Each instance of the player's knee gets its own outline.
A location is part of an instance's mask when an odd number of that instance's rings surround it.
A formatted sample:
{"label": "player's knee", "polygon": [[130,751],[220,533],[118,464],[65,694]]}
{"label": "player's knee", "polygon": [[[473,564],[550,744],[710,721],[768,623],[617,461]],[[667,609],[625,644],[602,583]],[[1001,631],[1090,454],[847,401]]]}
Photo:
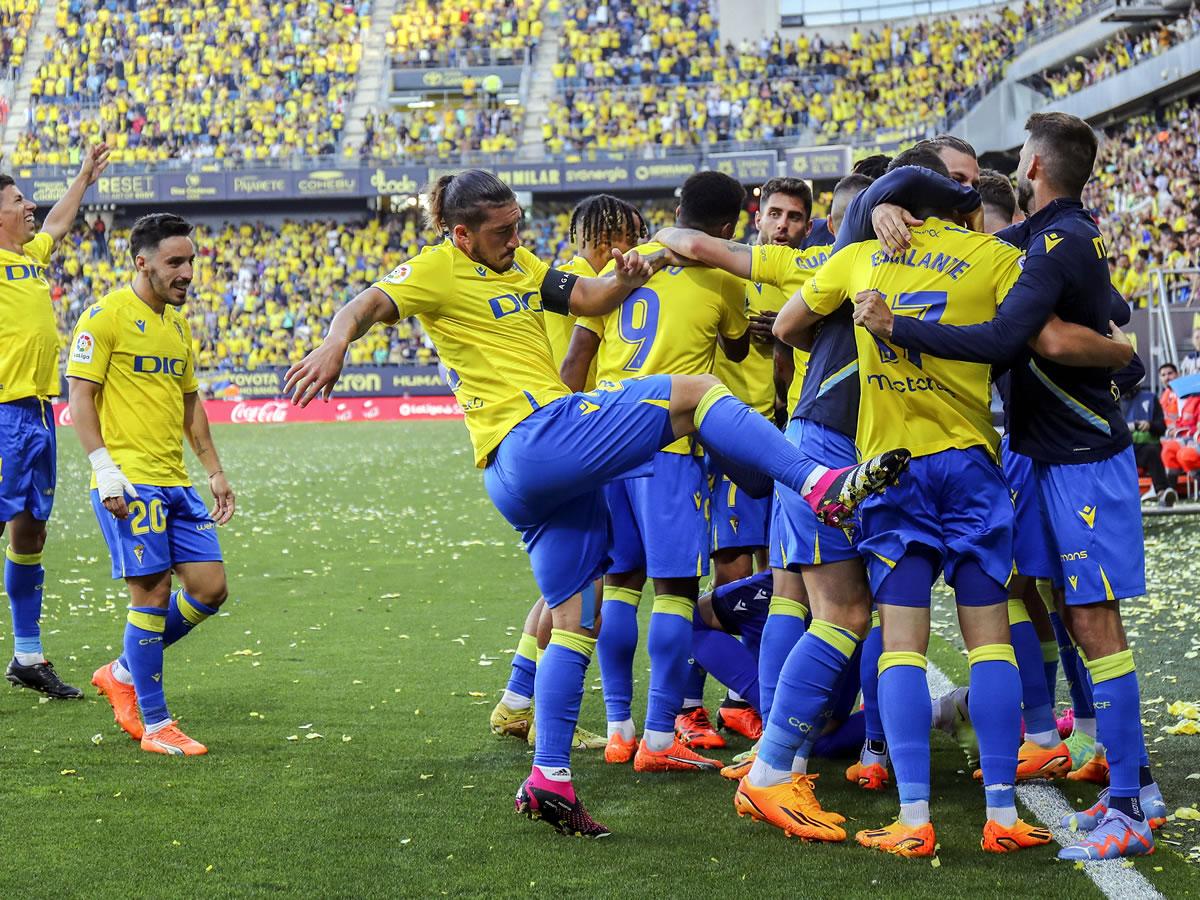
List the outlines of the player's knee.
{"label": "player's knee", "polygon": [[228,597],[227,582],[223,574],[193,593],[189,590],[189,595],[204,605],[215,609],[220,607]]}
{"label": "player's knee", "polygon": [[43,552],[47,536],[47,531],[45,522],[34,520],[23,522],[15,520],[9,533],[9,541],[14,552],[20,554],[39,554]]}
{"label": "player's knee", "polygon": [[865,639],[871,628],[871,618],[869,608],[864,606],[852,605],[838,610],[833,619],[833,623],[853,633],[861,640]]}
{"label": "player's knee", "polygon": [[714,387],[720,384],[719,379],[710,374],[684,376],[680,375],[672,376],[672,388],[671,405],[673,411],[677,409],[690,415],[695,409],[705,394]]}

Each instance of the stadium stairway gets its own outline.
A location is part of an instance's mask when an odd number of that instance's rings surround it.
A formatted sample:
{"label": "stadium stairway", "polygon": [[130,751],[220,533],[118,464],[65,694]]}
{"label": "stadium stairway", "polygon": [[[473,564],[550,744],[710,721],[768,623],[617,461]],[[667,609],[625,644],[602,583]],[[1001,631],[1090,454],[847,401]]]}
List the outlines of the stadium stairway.
{"label": "stadium stairway", "polygon": [[372,10],[369,30],[365,38],[355,93],[346,117],[346,128],[343,138],[343,146],[360,147],[365,137],[364,120],[367,114],[384,102],[389,92],[387,80],[390,76],[390,62],[386,48],[386,40],[391,18],[400,0],[376,0],[372,4]]}
{"label": "stadium stairway", "polygon": [[518,153],[518,159],[535,160],[543,158],[545,151],[543,142],[542,123],[549,108],[549,101],[555,89],[553,66],[558,57],[563,31],[562,18],[547,22],[532,61],[532,69],[521,143]]}
{"label": "stadium stairway", "polygon": [[33,78],[42,65],[47,52],[47,39],[54,33],[56,15],[59,5],[57,0],[43,0],[42,4],[28,39],[28,48],[11,106],[10,114],[0,133],[0,157],[7,158],[11,155],[23,129],[30,103],[30,95]]}

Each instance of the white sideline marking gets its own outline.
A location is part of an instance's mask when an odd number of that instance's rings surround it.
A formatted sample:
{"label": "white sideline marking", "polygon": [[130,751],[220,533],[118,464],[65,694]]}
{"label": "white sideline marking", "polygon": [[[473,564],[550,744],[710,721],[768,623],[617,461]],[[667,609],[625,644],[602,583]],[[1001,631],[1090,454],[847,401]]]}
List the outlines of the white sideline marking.
{"label": "white sideline marking", "polygon": [[[1111,900],[1162,900],[1162,896],[1136,868],[1122,866],[1121,860],[1104,860],[1084,863],[1083,870],[1103,894]],[[1051,832],[1058,843],[1064,847],[1078,842],[1075,834],[1060,825],[1062,817],[1074,811],[1061,791],[1049,783],[1017,785],[1016,796]],[[958,687],[930,660],[927,671],[928,686],[932,697],[938,697]]]}

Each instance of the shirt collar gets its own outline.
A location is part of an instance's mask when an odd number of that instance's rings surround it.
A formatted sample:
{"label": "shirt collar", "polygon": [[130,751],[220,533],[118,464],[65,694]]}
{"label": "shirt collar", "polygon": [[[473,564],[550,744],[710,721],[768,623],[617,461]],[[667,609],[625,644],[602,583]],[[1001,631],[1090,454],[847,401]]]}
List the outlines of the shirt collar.
{"label": "shirt collar", "polygon": [[1073,211],[1083,211],[1082,201],[1061,197],[1053,200],[1028,219],[1029,224],[1034,233],[1050,223]]}

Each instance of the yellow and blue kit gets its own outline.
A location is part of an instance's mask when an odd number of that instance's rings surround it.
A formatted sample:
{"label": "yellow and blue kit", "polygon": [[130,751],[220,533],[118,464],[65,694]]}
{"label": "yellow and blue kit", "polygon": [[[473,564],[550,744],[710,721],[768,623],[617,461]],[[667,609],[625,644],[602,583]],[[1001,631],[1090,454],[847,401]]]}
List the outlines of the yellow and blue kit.
{"label": "yellow and blue kit", "polygon": [[186,318],[171,306],[156,314],[129,286],[110,293],[82,313],[73,334],[66,375],[102,385],[96,401],[102,436],[113,459],[137,489],[139,498],[128,500],[129,517],[119,521],[104,508],[92,479],[91,502],[112,558],[112,577],[123,578],[162,572],[181,562],[218,561],[222,558],[213,520],[190,481],[183,461],[184,395],[198,392],[190,330]]}
{"label": "yellow and blue kit", "polygon": [[[542,316],[555,367],[560,370],[569,347],[576,320],[576,316],[550,314]],[[560,271],[570,273],[582,277],[593,277],[597,274],[584,257],[577,255],[556,268]],[[596,378],[596,362],[594,359],[584,385],[585,392],[594,389]]]}

